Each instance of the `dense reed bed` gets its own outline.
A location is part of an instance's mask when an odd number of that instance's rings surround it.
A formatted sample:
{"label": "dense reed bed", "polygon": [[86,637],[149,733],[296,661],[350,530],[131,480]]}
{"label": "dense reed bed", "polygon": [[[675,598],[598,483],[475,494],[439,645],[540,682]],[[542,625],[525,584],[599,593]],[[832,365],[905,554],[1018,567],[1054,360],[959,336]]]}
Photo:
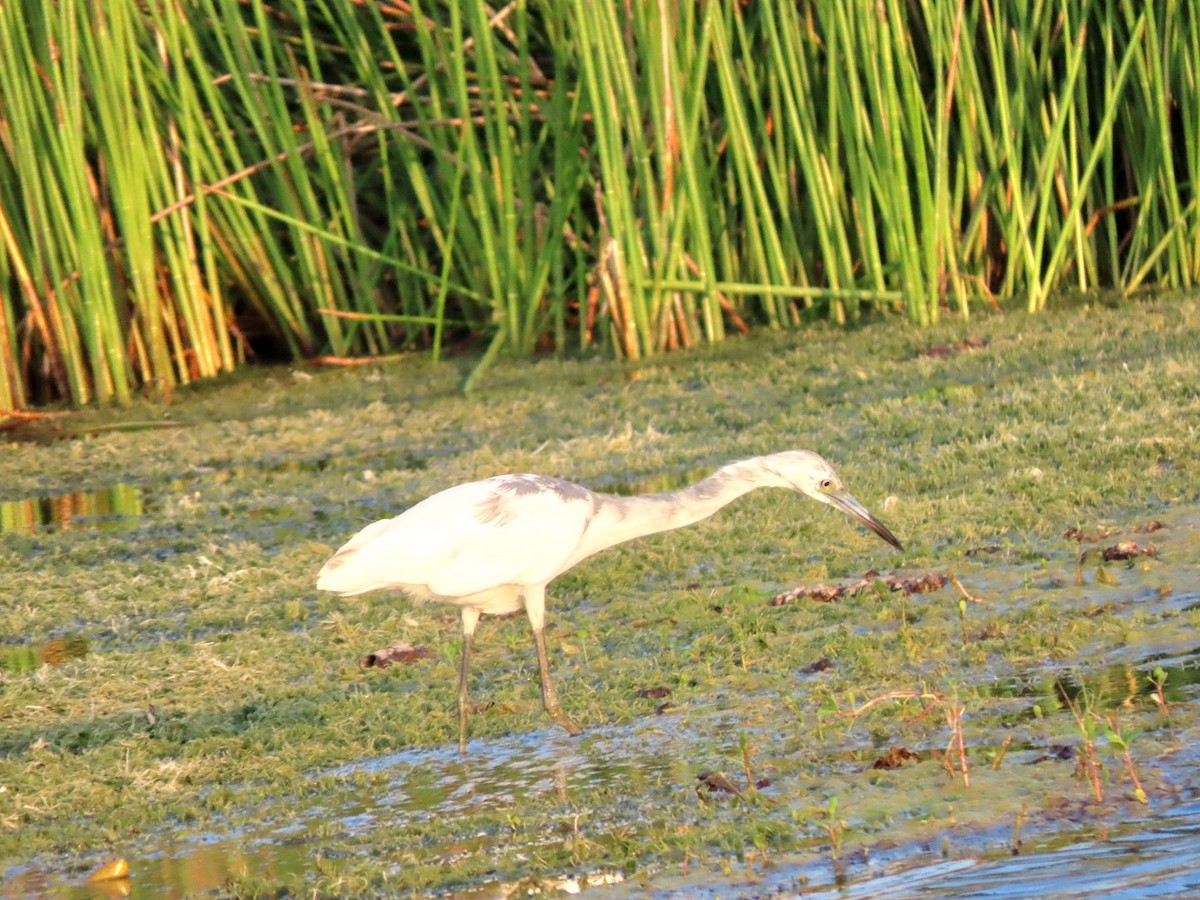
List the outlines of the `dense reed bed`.
{"label": "dense reed bed", "polygon": [[846,321],[868,312],[900,312],[920,324],[1012,296],[1036,311],[1052,291],[1191,285],[1200,275],[1200,227],[1195,188],[1200,162],[1200,16],[1194,3],[1121,4],[1117,0],[919,4],[888,0],[798,4],[541,2],[508,3],[341,0],[15,1],[0,5],[0,407],[14,412],[53,398],[77,404],[118,400],[229,371],[251,358],[344,358],[473,343],[483,350],[471,384],[496,355],[592,347],[631,359],[720,339],[730,330],[789,327],[815,315]]}

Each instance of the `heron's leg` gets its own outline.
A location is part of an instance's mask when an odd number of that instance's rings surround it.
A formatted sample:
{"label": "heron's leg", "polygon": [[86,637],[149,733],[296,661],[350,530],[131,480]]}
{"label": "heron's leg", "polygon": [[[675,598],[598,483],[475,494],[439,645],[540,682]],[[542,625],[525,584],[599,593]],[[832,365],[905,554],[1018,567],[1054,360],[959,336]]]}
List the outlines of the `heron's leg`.
{"label": "heron's leg", "polygon": [[460,731],[460,752],[465,752],[467,739],[468,703],[468,695],[467,682],[471,647],[475,628],[480,618],[480,612],[476,609],[466,607],[462,608],[462,647],[458,691],[458,707]]}
{"label": "heron's leg", "polygon": [[534,630],[534,635],[540,669],[543,703],[546,713],[570,734],[576,736],[584,733],[582,729],[561,707],[549,671],[549,665],[543,632],[540,628]]}
{"label": "heron's leg", "polygon": [[551,678],[548,657],[544,637],[544,587],[536,590],[527,589],[525,595],[526,610],[531,622],[539,665],[543,703],[546,713],[572,736],[577,736],[583,733],[582,729],[561,707]]}

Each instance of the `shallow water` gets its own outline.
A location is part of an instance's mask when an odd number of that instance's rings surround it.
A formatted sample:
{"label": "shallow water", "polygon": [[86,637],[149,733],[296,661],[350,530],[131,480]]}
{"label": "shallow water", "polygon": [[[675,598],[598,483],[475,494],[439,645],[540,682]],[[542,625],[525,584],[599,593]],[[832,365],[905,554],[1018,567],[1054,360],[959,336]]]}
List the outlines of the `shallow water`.
{"label": "shallow water", "polygon": [[[557,730],[470,742],[465,759],[455,747],[423,748],[355,762],[314,776],[314,789],[321,799],[297,809],[265,808],[257,811],[241,826],[224,833],[180,834],[149,849],[131,862],[130,897],[165,898],[221,889],[232,878],[313,871],[314,858],[336,833],[337,840],[368,854],[374,829],[494,809],[503,810],[519,798],[544,797],[549,801],[600,788],[640,791],[675,783],[688,767],[680,755],[698,750],[695,740],[669,726],[632,729],[598,729],[578,741]],[[111,896],[98,887],[83,883],[84,874],[53,871],[33,865],[10,873],[0,895],[72,898]],[[476,841],[474,849],[486,851],[486,841]]]}
{"label": "shallow water", "polygon": [[[870,794],[869,769],[884,750],[866,728],[839,734],[805,761],[804,775],[786,766],[805,751],[788,736],[793,728],[745,724],[757,698],[743,696],[619,725],[599,726],[577,740],[556,729],[472,741],[465,758],[449,745],[371,757],[314,774],[303,798],[240,811],[219,829],[144,835],[129,858],[133,877],[101,887],[83,881],[103,856],[34,859],[6,869],[0,897],[44,897],[59,900],[108,897],[161,898],[218,894],[248,877],[269,881],[314,876],[326,852],[374,859],[381,834],[393,854],[377,861],[386,870],[405,865],[395,852],[398,834],[423,835],[422,824],[462,818],[534,802],[564,810],[586,809],[586,827],[595,832],[636,832],[650,814],[700,802],[733,819],[743,807],[731,796],[692,800],[698,774],[719,769],[738,776],[737,736],[749,732],[763,762],[777,761],[779,774],[763,795],[798,812],[815,773],[842,775]],[[1175,786],[1176,794],[1158,792],[1148,808],[1111,800],[1105,808],[1044,818],[1028,826],[1019,855],[1011,855],[1011,819],[947,828],[923,842],[906,838],[909,812],[901,808],[892,826],[833,860],[827,843],[773,849],[767,861],[713,855],[685,875],[676,863],[633,874],[588,865],[541,881],[547,892],[585,892],[600,897],[749,897],[761,895],[835,897],[973,897],[1185,895],[1200,888],[1200,808],[1196,749],[1156,756],[1157,783]],[[1011,736],[1005,768],[1027,767],[1026,782],[1047,772],[1068,773],[1078,764],[1077,750],[1061,757],[1036,729],[1043,715],[1092,695],[1122,707],[1146,707],[1155,690],[1149,675],[1162,668],[1164,700],[1190,722],[1200,701],[1200,652],[1194,635],[1172,628],[1173,618],[1200,602],[1194,567],[1170,562],[1195,535],[1196,513],[1177,509],[1170,529],[1156,539],[1165,549],[1150,585],[1134,569],[1115,566],[1101,592],[1094,563],[1085,567],[1081,586],[1062,581],[1061,573],[998,558],[972,586],[999,609],[1026,603],[1020,591],[1053,592],[1059,614],[1086,614],[1095,607],[1120,620],[1154,625],[1130,630],[1128,640],[1011,671],[988,664],[973,674],[996,726],[972,732],[970,746],[977,768]],[[2,666],[18,672],[100,651],[102,641],[80,634],[0,648]],[[490,831],[426,839],[421,852],[450,864],[457,858],[488,853],[507,837]],[[522,885],[487,881],[459,896],[476,900],[510,896]],[[944,739],[912,748],[920,764],[938,772]],[[930,806],[945,805],[940,787],[927,788]],[[943,598],[907,599],[913,611]],[[1071,789],[1085,804],[1087,789],[1081,781]],[[669,484],[646,483],[632,490],[657,490]],[[768,708],[779,692],[773,689],[760,703]],[[532,855],[538,842],[524,837]]]}
{"label": "shallow water", "polygon": [[[1066,898],[1139,898],[1147,896],[1195,896],[1200,889],[1200,803],[1194,802],[1128,822],[1106,834],[1086,834],[1028,843],[1017,856],[992,847],[952,846],[947,852],[915,846],[835,863],[826,856],[809,855],[793,860],[786,853],[776,855],[767,866],[746,867],[733,878],[707,873],[695,879],[664,874],[649,883],[627,884],[623,873],[599,870],[581,875],[566,874],[541,885],[547,893],[585,893],[601,898],[648,897],[661,899],[796,896],[829,900],[835,898],[932,897],[1014,900],[1035,896]],[[313,871],[315,849],[299,826],[270,833],[196,837],[165,845],[132,861],[133,878],[125,884],[102,887],[86,884],[81,876],[27,871],[8,878],[0,888],[0,896],[78,900],[124,896],[145,900],[218,893],[232,881],[252,873],[260,877],[279,877]],[[480,900],[518,895],[519,885],[498,883],[450,896]],[[345,815],[344,826],[369,832],[370,815]]]}
{"label": "shallow water", "polygon": [[1150,817],[1135,819],[1111,831],[1054,838],[1024,846],[1019,854],[999,853],[994,849],[949,847],[935,850],[912,847],[866,859],[861,857],[836,864],[825,860],[794,863],[779,860],[753,877],[716,884],[678,878],[672,886],[649,890],[598,890],[590,893],[602,898],[646,897],[665,900],[803,896],[807,900],[872,900],[886,898],[970,898],[974,900],[1025,900],[1036,897],[1139,900],[1147,896],[1190,897],[1200,891],[1200,803],[1192,802]]}
{"label": "shallow water", "polygon": [[[605,726],[574,739],[557,729],[470,742],[465,758],[452,746],[416,749],[362,760],[315,774],[305,800],[296,806],[272,805],[249,811],[225,831],[148,836],[142,853],[130,859],[132,879],[101,886],[85,884],[86,870],[65,871],[51,859],[9,870],[0,895],[75,900],[124,896],[146,899],[217,894],[246,877],[272,879],[313,874],[325,852],[372,855],[377,834],[444,818],[453,818],[533,800],[570,809],[580,799],[590,828],[629,825],[692,788],[697,772],[724,768],[738,778],[729,742],[714,744],[713,736],[736,734],[743,721],[735,707],[715,707],[645,720],[632,726]],[[948,825],[925,840],[895,842],[903,827],[874,843],[868,841],[834,860],[828,846],[775,850],[768,860],[729,860],[726,869],[695,865],[690,875],[673,868],[633,875],[596,866],[539,882],[544,893],[585,893],[601,898],[652,897],[661,899],[800,896],[821,898],[972,897],[1000,900],[1029,896],[1096,897],[1184,896],[1200,888],[1200,787],[1191,776],[1200,760],[1200,748],[1190,747],[1157,764],[1172,768],[1167,779],[1187,787],[1170,797],[1155,796],[1149,808],[1117,803],[1120,810],[1140,810],[1135,816],[1098,812],[1027,825],[1016,855],[1010,821],[981,829]],[[1172,706],[1200,703],[1196,674],[1200,660],[1195,654],[1171,660],[1167,674]],[[878,750],[846,739],[831,742],[826,764],[864,773]],[[460,835],[444,846],[424,844],[421,851],[451,860],[458,854],[486,853],[502,835]],[[479,900],[521,895],[529,884],[494,882],[448,896]],[[998,686],[1002,696],[1050,699],[1020,680]],[[1039,748],[1012,748],[1010,765],[1038,765]],[[1123,685],[1130,666],[1096,675]],[[739,803],[726,795],[710,800],[736,812]],[[757,738],[774,752],[782,752],[765,732]],[[396,858],[378,860],[385,867],[403,864]],[[787,793],[786,780],[779,785],[781,801]]]}
{"label": "shallow water", "polygon": [[1030,896],[1131,898],[1151,896],[1195,896],[1200,890],[1200,804],[1192,803],[1156,816],[1130,823],[1114,835],[1089,839],[1050,851],[1005,858],[979,861],[976,866],[960,868],[922,887],[923,896],[975,898],[979,900],[1013,900]]}

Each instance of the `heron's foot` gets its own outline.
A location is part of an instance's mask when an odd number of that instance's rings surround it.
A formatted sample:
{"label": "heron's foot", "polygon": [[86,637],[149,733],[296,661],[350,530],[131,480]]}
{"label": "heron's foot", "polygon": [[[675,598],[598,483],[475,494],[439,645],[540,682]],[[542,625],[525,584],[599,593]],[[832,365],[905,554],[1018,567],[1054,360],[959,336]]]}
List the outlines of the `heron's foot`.
{"label": "heron's foot", "polygon": [[467,725],[469,716],[484,713],[491,709],[495,704],[495,700],[479,701],[471,701],[465,698],[460,705],[459,710],[460,733],[459,738],[459,745],[460,751],[465,753],[468,736]]}
{"label": "heron's foot", "polygon": [[583,730],[562,708],[557,706],[553,707],[547,706],[546,711],[549,716],[562,727],[572,736],[578,736],[582,734]]}

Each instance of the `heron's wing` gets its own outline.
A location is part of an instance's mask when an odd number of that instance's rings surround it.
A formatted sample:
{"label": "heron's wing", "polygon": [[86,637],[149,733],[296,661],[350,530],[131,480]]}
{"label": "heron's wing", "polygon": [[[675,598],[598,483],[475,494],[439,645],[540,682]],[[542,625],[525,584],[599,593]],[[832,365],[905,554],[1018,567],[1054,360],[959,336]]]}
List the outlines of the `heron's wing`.
{"label": "heron's wing", "polygon": [[547,582],[564,569],[579,541],[595,506],[591,492],[565,482],[533,476],[504,476],[451,488],[424,501],[398,517],[371,524],[354,537],[327,562],[318,579],[318,587],[348,595],[383,587],[416,586],[442,597],[463,597],[503,584],[535,584]]}

